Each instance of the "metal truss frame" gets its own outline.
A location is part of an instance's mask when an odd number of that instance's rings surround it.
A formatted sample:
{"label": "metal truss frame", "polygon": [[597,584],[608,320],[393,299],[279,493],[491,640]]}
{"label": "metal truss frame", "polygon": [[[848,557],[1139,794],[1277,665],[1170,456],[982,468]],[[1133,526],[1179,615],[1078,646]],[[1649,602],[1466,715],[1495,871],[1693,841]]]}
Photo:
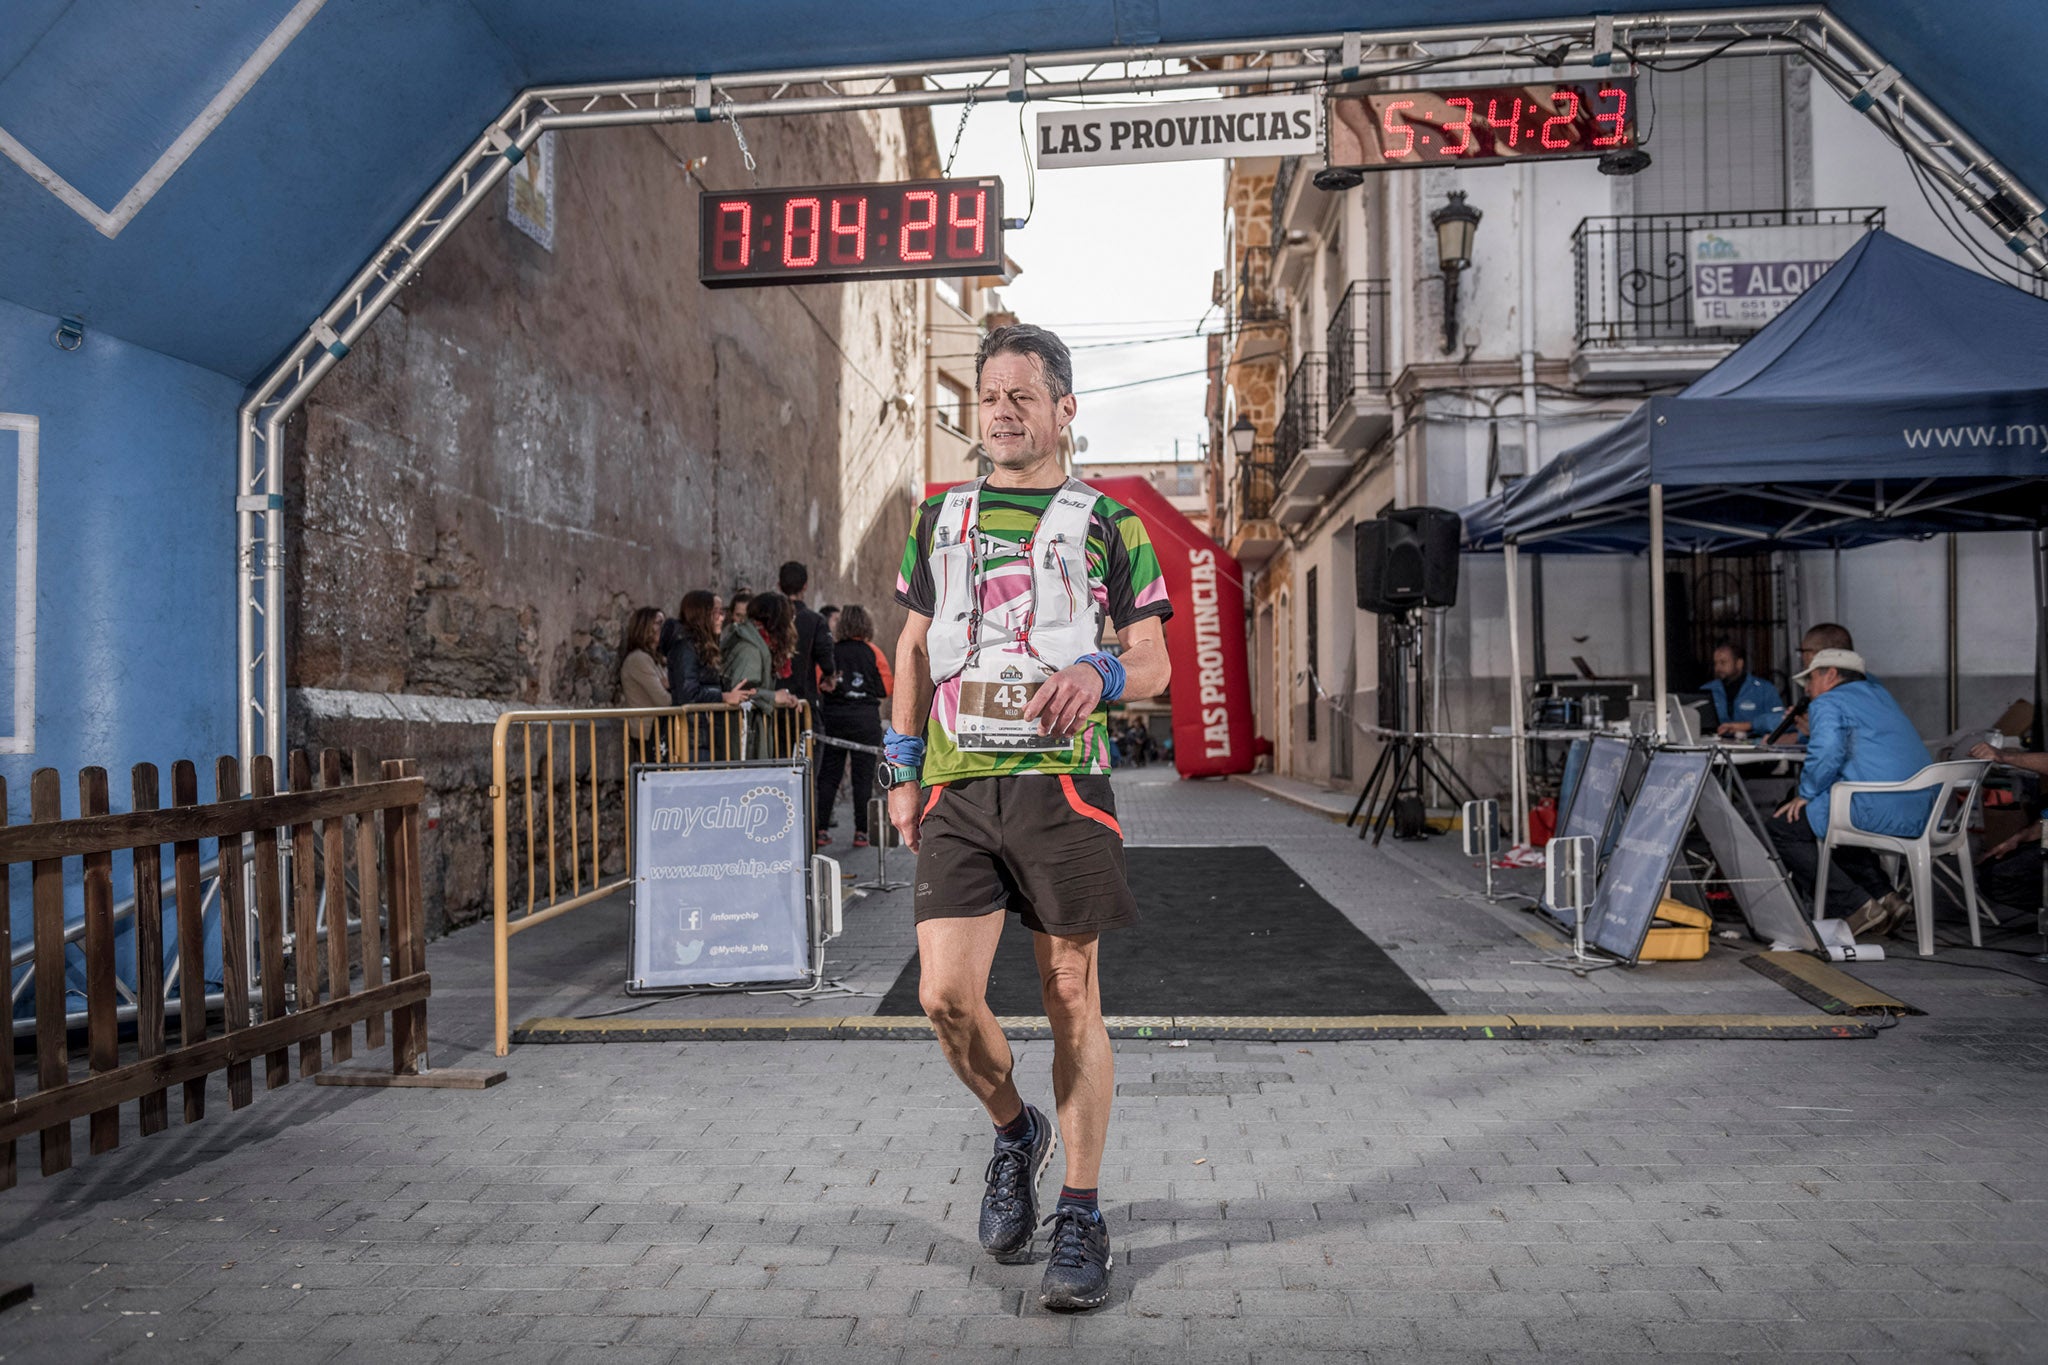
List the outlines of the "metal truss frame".
{"label": "metal truss frame", "polygon": [[1248,91],[1307,88],[1429,71],[1532,71],[1758,55],[1802,55],[1854,107],[1866,114],[2037,273],[2048,274],[2048,232],[2043,203],[1824,6],[1801,5],[1487,24],[1011,54],[970,58],[536,87],[523,91],[492,121],[250,394],[239,409],[237,498],[238,736],[244,772],[256,753],[282,754],[284,742],[284,432],[292,415],[450,235],[544,133],[552,130],[737,120],[740,116],[838,113],[951,104],[1001,95],[1008,102],[1189,90]]}

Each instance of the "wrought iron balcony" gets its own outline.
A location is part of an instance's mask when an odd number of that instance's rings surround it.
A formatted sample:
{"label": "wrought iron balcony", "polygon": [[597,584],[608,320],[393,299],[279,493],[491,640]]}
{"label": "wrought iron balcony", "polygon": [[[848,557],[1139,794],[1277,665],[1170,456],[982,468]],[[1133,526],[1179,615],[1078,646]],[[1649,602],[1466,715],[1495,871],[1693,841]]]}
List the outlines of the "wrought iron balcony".
{"label": "wrought iron balcony", "polygon": [[1299,156],[1283,157],[1277,169],[1274,186],[1271,195],[1270,222],[1275,225],[1275,236],[1280,235],[1280,225],[1285,221],[1287,202],[1294,182],[1301,171],[1303,159]]}
{"label": "wrought iron balcony", "polygon": [[1237,463],[1234,504],[1229,521],[1227,547],[1245,568],[1255,570],[1267,563],[1284,541],[1274,519],[1278,490],[1275,450],[1270,442],[1262,442],[1255,445],[1250,455]]}
{"label": "wrought iron balcony", "polygon": [[1274,248],[1269,245],[1246,247],[1239,263],[1232,315],[1237,325],[1278,322],[1282,316],[1273,282]]}
{"label": "wrought iron balcony", "polygon": [[1277,490],[1275,450],[1271,442],[1256,443],[1249,456],[1239,462],[1236,473],[1235,522],[1239,524],[1270,519]]}
{"label": "wrought iron balcony", "polygon": [[1389,381],[1386,334],[1389,287],[1385,279],[1355,280],[1347,288],[1333,312],[1326,336],[1326,408],[1334,423],[1353,400],[1366,395],[1382,406]]}
{"label": "wrought iron balcony", "polygon": [[1688,235],[1694,231],[1727,228],[1853,224],[1870,230],[1884,227],[1882,208],[1815,208],[1591,217],[1582,220],[1573,237],[1577,290],[1577,343],[1582,350],[1693,342],[1737,342],[1748,332],[1697,326],[1693,320]]}
{"label": "wrought iron balcony", "polygon": [[1325,424],[1326,400],[1325,357],[1322,353],[1308,353],[1301,356],[1288,381],[1281,415],[1275,429],[1274,440],[1276,478],[1284,480],[1290,468],[1304,449],[1322,444]]}

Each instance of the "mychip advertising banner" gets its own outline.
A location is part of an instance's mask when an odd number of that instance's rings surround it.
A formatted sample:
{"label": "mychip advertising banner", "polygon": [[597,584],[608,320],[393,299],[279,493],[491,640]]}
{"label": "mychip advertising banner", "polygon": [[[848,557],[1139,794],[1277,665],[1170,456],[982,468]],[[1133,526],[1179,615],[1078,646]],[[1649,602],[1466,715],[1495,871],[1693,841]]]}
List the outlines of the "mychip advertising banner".
{"label": "mychip advertising banner", "polygon": [[757,767],[722,769],[643,768],[635,771],[634,846],[634,925],[630,990],[797,980],[810,970],[805,776],[802,768]]}

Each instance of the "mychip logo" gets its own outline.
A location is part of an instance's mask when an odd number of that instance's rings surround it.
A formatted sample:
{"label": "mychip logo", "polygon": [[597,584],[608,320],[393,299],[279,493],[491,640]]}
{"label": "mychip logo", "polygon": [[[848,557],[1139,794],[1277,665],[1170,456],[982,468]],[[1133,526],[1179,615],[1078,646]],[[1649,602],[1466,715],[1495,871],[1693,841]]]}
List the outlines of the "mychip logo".
{"label": "mychip logo", "polygon": [[735,830],[755,842],[772,843],[788,834],[796,821],[796,809],[790,796],[777,787],[762,786],[750,790],[736,801],[728,797],[707,805],[658,807],[648,812],[650,827],[655,832],[681,832],[687,836],[701,830]]}

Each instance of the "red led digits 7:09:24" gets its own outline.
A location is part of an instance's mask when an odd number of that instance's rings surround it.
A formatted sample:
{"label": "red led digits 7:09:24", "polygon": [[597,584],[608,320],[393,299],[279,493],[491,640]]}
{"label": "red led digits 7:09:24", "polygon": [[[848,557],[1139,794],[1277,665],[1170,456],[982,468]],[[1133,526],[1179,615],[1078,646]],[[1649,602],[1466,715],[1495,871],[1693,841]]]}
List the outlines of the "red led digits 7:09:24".
{"label": "red led digits 7:09:24", "polygon": [[1002,271],[1001,181],[992,178],[738,191],[700,196],[700,282],[712,287],[922,276],[969,276]]}
{"label": "red led digits 7:09:24", "polygon": [[1473,86],[1392,90],[1334,96],[1330,99],[1329,165],[1364,171],[1437,164],[1485,164],[1526,159],[1561,159],[1590,156],[1637,143],[1634,111],[1635,78],[1624,76],[1589,82],[1567,81],[1508,86]]}

